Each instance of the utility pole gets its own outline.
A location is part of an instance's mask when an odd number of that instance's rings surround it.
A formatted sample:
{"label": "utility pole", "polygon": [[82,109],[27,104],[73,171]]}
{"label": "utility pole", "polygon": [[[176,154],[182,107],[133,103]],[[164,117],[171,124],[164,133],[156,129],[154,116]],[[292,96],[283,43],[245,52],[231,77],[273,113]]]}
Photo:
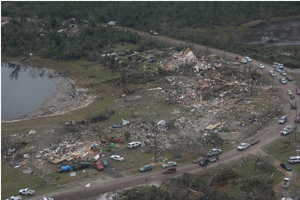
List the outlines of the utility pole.
{"label": "utility pole", "polygon": [[156,142],[157,128],[156,124],[155,123],[154,132],[154,155],[155,153],[154,157],[154,161],[157,162],[157,156],[156,149],[157,147]]}
{"label": "utility pole", "polygon": [[298,124],[297,119],[297,101],[296,104],[296,110],[295,123],[295,142],[297,142],[297,122]]}

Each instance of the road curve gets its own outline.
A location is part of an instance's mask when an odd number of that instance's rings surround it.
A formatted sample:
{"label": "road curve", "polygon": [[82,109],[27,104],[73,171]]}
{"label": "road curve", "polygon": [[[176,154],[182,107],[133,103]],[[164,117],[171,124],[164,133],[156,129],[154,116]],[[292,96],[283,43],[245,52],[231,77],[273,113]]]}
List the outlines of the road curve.
{"label": "road curve", "polygon": [[[83,185],[67,189],[59,190],[48,194],[47,196],[52,197],[56,200],[77,199],[82,199],[99,195],[143,184],[145,184],[147,179],[148,184],[155,182],[159,182],[168,177],[180,175],[186,172],[190,172],[200,170],[204,170],[195,164],[178,165],[176,174],[162,175],[161,171],[148,172],[138,175],[120,178],[109,181],[105,181],[93,184],[87,188]],[[243,151],[237,151],[237,149],[233,149],[220,155],[220,162],[209,165],[211,166],[217,165],[221,162],[226,163],[230,161],[235,160],[242,156],[251,152],[267,144],[280,137],[280,132],[284,126],[277,123],[277,119],[273,123],[256,137],[256,139],[261,141],[253,147],[251,147]],[[275,86],[281,89],[282,93],[277,95],[281,95],[283,101],[282,110],[284,114],[288,117],[288,122],[285,124],[292,124],[296,115],[295,111],[290,109],[289,97],[286,93],[286,90],[291,90],[295,93],[296,87],[294,81],[288,82],[285,86],[279,83],[278,79],[284,76],[278,75],[274,80],[274,86]],[[138,31],[133,31],[140,35],[150,37],[156,40],[177,45],[184,45],[187,43],[162,36],[154,36],[144,32]],[[261,73],[272,80],[268,73],[273,67],[265,63],[265,69],[257,69],[259,73]],[[225,52],[225,60],[233,60],[237,57],[243,57],[245,56],[229,52]],[[224,55],[224,51],[208,47],[211,54],[216,54],[222,57]],[[204,46],[193,44],[193,50],[196,52],[207,50],[207,46]],[[254,60],[246,65],[257,67],[258,62],[260,61]],[[299,107],[299,96],[296,95],[297,103]],[[40,198],[37,196],[28,199],[35,199]]]}

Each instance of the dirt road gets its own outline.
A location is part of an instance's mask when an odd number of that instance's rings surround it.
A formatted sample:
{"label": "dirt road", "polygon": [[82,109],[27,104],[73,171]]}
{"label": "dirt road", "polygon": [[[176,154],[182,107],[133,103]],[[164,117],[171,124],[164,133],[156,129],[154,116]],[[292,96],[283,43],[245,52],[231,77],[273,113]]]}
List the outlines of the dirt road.
{"label": "dirt road", "polygon": [[[55,200],[78,199],[95,199],[95,196],[106,193],[143,184],[146,184],[146,179],[148,184],[161,182],[164,178],[174,176],[180,175],[186,172],[190,172],[199,170],[203,170],[196,164],[186,164],[188,165],[177,166],[177,174],[171,174],[163,176],[161,171],[148,172],[138,176],[124,177],[108,181],[102,181],[98,183],[91,183],[91,187],[85,187],[86,183],[78,186],[78,187],[61,190],[48,194],[49,197],[53,197]],[[272,124],[256,137],[261,142],[241,152],[234,149],[220,155],[220,162],[209,165],[212,166],[216,165],[221,162],[225,163],[237,159],[242,156],[256,150],[278,138],[284,125],[278,124],[278,119],[275,119]],[[295,111],[290,109],[289,98],[285,91],[289,89],[295,92],[296,88],[294,81],[290,82],[283,86],[278,80],[282,75],[278,75],[274,80],[274,86],[275,86],[281,89],[282,93],[280,94],[283,100],[283,113],[287,116],[288,120],[286,124],[292,124],[296,115]],[[147,33],[136,31],[137,34],[147,36],[163,42],[167,42],[176,45],[183,44],[184,46],[186,42],[179,41],[161,36],[153,36]],[[264,74],[272,80],[268,73],[273,67],[269,65],[265,64],[265,69],[257,69],[260,73]],[[228,60],[233,60],[237,57],[244,57],[244,55],[238,55],[230,52],[226,52],[224,57]],[[193,45],[194,51],[207,51],[207,46]],[[212,48],[208,48],[211,54],[223,55],[224,51]],[[258,61],[254,60],[250,63],[253,67],[257,67]],[[296,96],[297,103],[299,107],[299,96]],[[36,196],[33,198],[28,199],[36,199],[40,197]]]}

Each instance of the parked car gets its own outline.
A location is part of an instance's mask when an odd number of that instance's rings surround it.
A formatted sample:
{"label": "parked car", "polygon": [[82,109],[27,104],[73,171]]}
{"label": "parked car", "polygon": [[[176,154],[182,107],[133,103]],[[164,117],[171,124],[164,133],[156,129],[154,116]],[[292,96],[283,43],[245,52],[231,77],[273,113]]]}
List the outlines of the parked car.
{"label": "parked car", "polygon": [[54,198],[48,198],[45,196],[40,200],[54,200]]}
{"label": "parked car", "polygon": [[286,170],[289,171],[293,170],[292,169],[287,163],[280,163],[280,166]]}
{"label": "parked car", "polygon": [[287,116],[283,116],[279,119],[278,123],[280,124],[284,124],[287,120]]}
{"label": "parked car", "polygon": [[280,134],[284,136],[290,133],[294,130],[294,125],[292,124],[290,125],[288,125],[284,127]]}
{"label": "parked car", "polygon": [[149,63],[154,62],[156,62],[157,61],[155,57],[151,57],[148,61]]}
{"label": "parked car", "polygon": [[28,188],[23,189],[19,190],[19,194],[22,195],[30,195],[31,196],[35,194],[35,190],[32,190]]}
{"label": "parked car", "polygon": [[166,169],[164,169],[162,173],[164,174],[175,173],[176,173],[176,168],[174,167],[169,167]]}
{"label": "parked car", "polygon": [[108,167],[109,166],[108,161],[109,160],[104,159],[102,162],[102,163],[104,167]]}
{"label": "parked car", "polygon": [[292,102],[290,103],[291,105],[291,109],[297,109],[297,106],[296,102]]}
{"label": "parked car", "polygon": [[292,200],[294,199],[284,197],[280,200]]}
{"label": "parked car", "polygon": [[246,64],[248,62],[244,59],[240,59],[239,62],[243,64]]}
{"label": "parked car", "polygon": [[172,167],[177,166],[177,162],[171,161],[166,164],[164,164],[163,163],[162,168]]}
{"label": "parked car", "polygon": [[223,97],[227,95],[228,93],[226,90],[224,93],[223,91],[220,95],[220,97]]}
{"label": "parked car", "polygon": [[291,90],[287,90],[287,94],[290,95],[292,95],[293,94]]}
{"label": "parked car", "polygon": [[132,148],[138,147],[142,145],[141,144],[140,142],[133,141],[135,142],[132,142],[128,143],[127,147],[131,149]]}
{"label": "parked car", "polygon": [[218,155],[222,153],[222,151],[223,150],[214,148],[212,149],[208,152],[207,152],[206,156],[210,157]]}
{"label": "parked car", "polygon": [[90,167],[90,163],[86,162],[82,162],[76,165],[73,165],[73,170],[78,170]]}
{"label": "parked car", "polygon": [[286,84],[287,82],[284,78],[280,78],[279,81],[280,82],[283,84]]}
{"label": "parked car", "polygon": [[95,169],[99,171],[103,171],[104,169],[104,168],[100,161],[93,161],[92,164]]}
{"label": "parked car", "polygon": [[152,170],[152,166],[150,165],[146,165],[144,166],[139,169],[141,173],[142,172],[148,171]]}
{"label": "parked car", "polygon": [[287,76],[287,73],[285,71],[281,71],[280,74],[284,76]]}
{"label": "parked car", "polygon": [[287,161],[292,164],[296,163],[300,163],[300,156],[292,156],[288,158]]}
{"label": "parked car", "polygon": [[292,77],[288,76],[287,75],[286,80],[291,81],[293,80]]}
{"label": "parked car", "polygon": [[300,123],[300,115],[297,115],[295,120],[293,121],[299,123]]}
{"label": "parked car", "polygon": [[280,73],[281,71],[282,70],[278,68],[274,68],[274,72],[275,71]]}
{"label": "parked car", "polygon": [[9,198],[5,200],[22,200],[22,197],[20,196],[12,196]]}
{"label": "parked car", "polygon": [[208,158],[204,158],[206,159],[203,159],[199,162],[199,166],[204,166],[210,164],[210,160]]}
{"label": "parked car", "polygon": [[289,178],[284,178],[281,183],[281,187],[286,188],[288,188],[289,184],[290,186],[291,179]]}
{"label": "parked car", "polygon": [[250,148],[250,144],[248,143],[242,143],[236,148],[240,151],[247,149],[249,146]]}
{"label": "parked car", "polygon": [[300,88],[299,86],[296,90],[296,94],[299,95],[300,95]]}
{"label": "parked car", "polygon": [[276,73],[275,72],[271,70],[270,72],[269,70],[269,73],[272,77],[276,77]]}
{"label": "parked car", "polygon": [[245,57],[244,59],[248,62],[251,62],[253,60],[249,57]]}
{"label": "parked car", "polygon": [[124,161],[124,158],[118,155],[112,155],[111,158],[115,160],[122,161]]}
{"label": "parked car", "polygon": [[257,64],[258,67],[262,69],[264,69],[266,67],[262,64]]}

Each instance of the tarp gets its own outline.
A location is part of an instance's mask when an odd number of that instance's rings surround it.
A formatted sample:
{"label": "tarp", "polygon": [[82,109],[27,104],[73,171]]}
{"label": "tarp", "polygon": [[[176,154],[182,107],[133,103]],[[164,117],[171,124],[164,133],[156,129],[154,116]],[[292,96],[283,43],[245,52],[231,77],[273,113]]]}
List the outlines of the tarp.
{"label": "tarp", "polygon": [[110,143],[110,147],[113,148],[116,146],[115,143]]}

